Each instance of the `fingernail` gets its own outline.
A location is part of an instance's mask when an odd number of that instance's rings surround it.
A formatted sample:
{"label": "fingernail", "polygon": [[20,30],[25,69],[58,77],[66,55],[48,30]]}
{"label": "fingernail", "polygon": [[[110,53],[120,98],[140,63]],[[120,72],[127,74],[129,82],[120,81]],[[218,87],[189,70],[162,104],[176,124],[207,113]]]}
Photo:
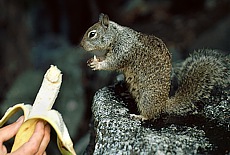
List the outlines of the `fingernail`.
{"label": "fingernail", "polygon": [[21,122],[24,118],[22,115],[21,118],[20,116],[16,122]]}

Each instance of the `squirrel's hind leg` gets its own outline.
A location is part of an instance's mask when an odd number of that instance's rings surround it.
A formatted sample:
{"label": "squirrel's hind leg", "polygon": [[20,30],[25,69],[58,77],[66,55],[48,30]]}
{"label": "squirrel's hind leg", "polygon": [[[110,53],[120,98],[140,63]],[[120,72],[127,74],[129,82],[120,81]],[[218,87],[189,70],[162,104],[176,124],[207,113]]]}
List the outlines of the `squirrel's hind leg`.
{"label": "squirrel's hind leg", "polygon": [[[140,99],[138,103],[137,104],[138,109],[141,115],[149,120],[153,120],[158,118],[159,117],[161,113],[165,111],[166,103],[166,99],[162,98],[159,95],[161,94],[154,94],[153,91],[145,91],[140,97]],[[159,97],[156,97],[157,96]]]}
{"label": "squirrel's hind leg", "polygon": [[178,101],[175,97],[171,97],[173,98],[168,99],[166,103],[166,111],[165,109],[166,113],[167,113],[171,115],[185,115],[190,112],[194,111],[198,108],[191,102],[186,102],[186,103],[180,100]]}

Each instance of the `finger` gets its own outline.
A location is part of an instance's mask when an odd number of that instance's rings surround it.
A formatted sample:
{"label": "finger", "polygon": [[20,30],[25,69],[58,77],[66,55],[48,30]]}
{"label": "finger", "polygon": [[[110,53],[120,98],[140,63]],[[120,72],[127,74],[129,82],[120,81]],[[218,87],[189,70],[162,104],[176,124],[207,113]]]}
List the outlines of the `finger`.
{"label": "finger", "polygon": [[24,116],[21,116],[17,121],[12,124],[11,124],[0,129],[0,145],[2,145],[2,143],[8,140],[14,136],[15,136],[15,135],[19,129],[23,122],[24,118]]}
{"label": "finger", "polygon": [[7,154],[7,150],[5,146],[6,145],[1,145],[0,148],[0,155],[4,155]]}
{"label": "finger", "polygon": [[45,127],[44,122],[42,121],[38,121],[36,125],[35,131],[34,132],[32,136],[29,140],[29,141],[22,145],[23,146],[18,149],[18,150],[13,153],[12,154],[12,155],[25,154],[25,155],[30,154],[36,154],[38,151],[40,146],[45,133],[44,129]]}
{"label": "finger", "polygon": [[45,127],[44,131],[45,133],[42,141],[38,152],[37,154],[44,154],[50,140],[50,128],[49,124],[46,124]]}

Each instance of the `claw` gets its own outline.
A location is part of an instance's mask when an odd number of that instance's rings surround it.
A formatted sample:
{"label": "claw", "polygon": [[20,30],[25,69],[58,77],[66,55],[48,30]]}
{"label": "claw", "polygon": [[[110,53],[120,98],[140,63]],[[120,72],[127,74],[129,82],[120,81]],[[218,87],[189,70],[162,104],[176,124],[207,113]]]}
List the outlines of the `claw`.
{"label": "claw", "polygon": [[93,60],[96,61],[97,61],[96,55],[95,54]]}
{"label": "claw", "polygon": [[131,114],[130,113],[130,117],[135,120],[145,121],[149,119],[141,115]]}

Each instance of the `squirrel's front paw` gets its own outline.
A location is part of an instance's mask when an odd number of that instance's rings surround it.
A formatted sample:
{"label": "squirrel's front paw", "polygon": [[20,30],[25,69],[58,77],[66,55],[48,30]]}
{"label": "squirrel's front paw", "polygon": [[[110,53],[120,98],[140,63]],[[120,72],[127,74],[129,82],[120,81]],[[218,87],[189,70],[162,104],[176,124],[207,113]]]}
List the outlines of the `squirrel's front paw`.
{"label": "squirrel's front paw", "polygon": [[88,66],[92,68],[92,70],[100,70],[101,69],[100,65],[101,63],[99,58],[96,58],[95,54],[94,57],[87,61]]}

